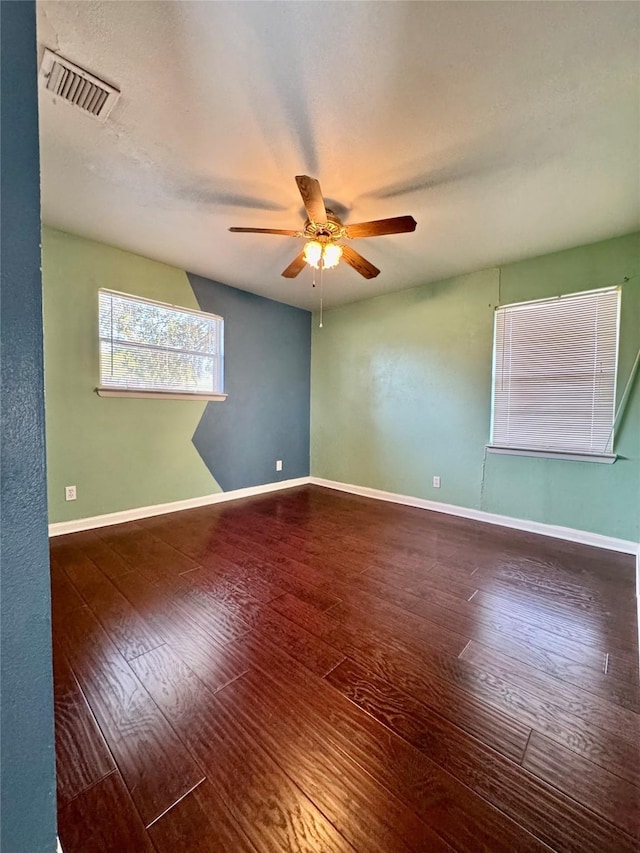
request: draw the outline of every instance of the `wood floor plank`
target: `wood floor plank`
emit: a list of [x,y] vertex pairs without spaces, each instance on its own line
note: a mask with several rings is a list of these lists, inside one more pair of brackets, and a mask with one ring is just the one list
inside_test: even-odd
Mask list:
[[333,540],[322,545],[317,541],[316,537],[305,534],[297,536],[290,529],[274,530],[274,525],[272,521],[260,529],[253,526],[244,524],[235,531],[230,527],[225,528],[223,541],[233,544],[241,550],[245,550],[252,554],[257,553],[263,556],[272,554],[275,546],[279,557],[305,566],[310,575],[316,572],[322,572],[325,577],[340,579],[363,570],[370,562],[370,549],[363,550],[356,542],[348,541],[337,548]]
[[205,768],[211,785],[233,815],[239,826],[258,850],[312,851],[316,849],[332,853],[342,853],[353,848],[336,831],[321,813],[270,757],[259,744],[248,737],[235,718],[181,661],[165,646],[136,659],[132,664],[139,677]]
[[580,850],[584,853],[610,853],[633,850],[631,841],[609,827],[604,827],[596,816],[546,785],[537,783],[521,768],[486,747],[411,697],[350,661],[346,661],[328,675],[327,680],[360,707],[411,743],[487,800],[536,834],[554,850]]
[[59,618],[63,623],[67,616],[70,616],[73,611],[86,606],[85,602],[70,581],[65,572],[61,564],[53,558],[51,565],[51,571],[52,611],[54,618]]
[[526,557],[519,559],[511,559],[480,568],[476,575],[476,582],[483,586],[487,585],[512,588],[525,592],[534,599],[540,598],[551,601],[553,605],[576,609],[596,617],[601,614],[612,615],[613,611],[632,613],[634,604],[625,594],[609,584],[605,586],[600,583],[589,584],[582,579],[571,578],[560,570],[556,561],[542,564],[537,560]]
[[318,676],[322,677],[345,658],[345,654],[307,631],[299,625],[283,616],[279,612],[265,611],[260,618],[255,626],[258,630],[254,635],[266,635],[272,641],[286,649],[289,654]]
[[602,588],[604,579],[606,588],[611,590],[624,587],[629,581],[633,581],[633,556],[593,547],[588,548],[571,542],[528,533],[503,530],[477,530],[475,536],[469,529],[469,535],[474,536],[472,548],[458,550],[448,562],[470,572],[477,568],[493,570],[524,568],[528,578],[542,584],[562,578],[572,581],[578,581],[585,590],[591,587]]
[[113,584],[90,559],[82,565],[67,566],[66,573],[76,589],[104,627],[112,640],[127,661],[156,647],[164,641],[145,621]]
[[515,727],[534,728],[603,767],[633,782],[637,780],[640,768],[628,762],[628,743],[624,739],[565,710],[536,691],[522,689],[510,671],[498,673],[470,664],[467,660],[446,655],[422,654],[398,641],[394,642],[385,634],[366,631],[349,623],[336,624],[333,614],[318,614],[290,596],[284,596],[270,605],[286,616],[382,677],[399,685],[407,692],[421,698],[436,710],[456,720],[454,709],[467,707],[474,702],[475,711],[459,724],[504,754],[514,756],[513,748],[519,749]]
[[[566,793],[640,841],[640,788],[608,772],[539,734],[533,731],[523,762],[524,767],[560,790]],[[637,739],[630,752],[634,753],[637,762],[640,743]]]
[[603,672],[607,653],[590,648],[585,653],[584,647],[576,642],[567,646],[566,639],[548,633],[531,623],[513,618],[511,614],[496,613],[476,606],[473,600],[465,601],[439,590],[433,590],[428,600],[379,582],[363,573],[346,584],[331,584],[331,588],[345,600],[362,607],[373,596],[399,607],[411,619],[414,615],[502,652],[515,659],[545,673],[635,712],[640,712],[640,688]]
[[479,632],[477,636],[481,643],[505,655],[554,679],[585,691],[605,701],[619,706],[631,712],[640,713],[640,691],[639,686],[615,677],[605,670],[608,660],[605,654],[600,668],[570,659],[559,653],[520,642],[505,641],[490,632]]
[[256,849],[240,829],[218,796],[210,782],[206,779],[164,815],[149,827],[148,832],[158,853],[178,853],[182,851],[190,853],[255,853]]
[[251,568],[262,577],[266,578],[286,592],[295,596],[320,611],[328,610],[341,600],[331,592],[325,589],[321,589],[317,583],[319,579],[315,577],[308,579],[304,577],[305,572],[298,567],[292,566],[290,560],[284,560],[270,563],[262,560],[254,562]]
[[62,652],[56,651],[54,658],[55,687],[54,691],[57,797],[59,807],[63,807],[76,797],[115,769],[115,764],[96,721],[76,680]]
[[[183,580],[188,584],[212,598],[216,605],[222,605],[227,612],[253,625],[256,616],[262,612],[264,602],[260,602],[252,593],[248,584],[243,588],[225,576],[211,572],[204,568],[200,568],[182,575]],[[278,597],[278,595],[272,595],[269,600]],[[284,590],[279,590],[279,595],[284,594]]]
[[[165,573],[163,569],[157,565],[151,570],[144,566],[137,571],[153,585],[169,594],[173,605],[220,643],[228,642],[248,632],[252,626],[251,613],[247,612],[246,618],[237,606],[230,608],[197,584],[188,580],[187,576],[176,573],[172,568]],[[116,586],[119,579],[115,579]]]
[[435,651],[456,656],[463,650],[468,641],[468,637],[447,627],[420,618],[395,606],[391,602],[367,595],[362,595],[357,603],[345,598],[331,610],[331,617],[358,627],[362,626],[365,631],[369,627],[386,630],[396,635],[400,634],[410,643],[418,647],[427,647]]
[[233,542],[242,542],[243,550],[225,540],[215,554],[203,560],[203,565],[215,567],[219,562],[221,553],[225,554],[227,561],[238,560],[246,573],[251,572],[260,578],[272,583],[283,591],[291,593],[321,610],[328,609],[340,600],[328,590],[320,589],[320,585],[326,582],[327,578],[322,569],[312,570],[295,560],[258,544],[249,546],[243,538],[233,539]]
[[215,531],[219,523],[217,509],[213,506],[207,508],[206,513],[196,510],[174,513],[168,516],[145,519],[142,525],[145,530],[193,560],[199,564],[211,551],[214,546]]
[[[620,737],[604,730],[548,701],[548,697],[520,688],[510,672],[497,675],[482,668],[469,665],[467,661],[444,656],[415,656],[415,651],[395,645],[392,656],[385,653],[391,646],[386,636],[374,636],[360,627],[356,632],[353,624],[341,624],[339,629],[289,596],[284,596],[271,604],[281,612],[382,676],[398,683],[410,693],[429,696],[436,709],[446,713],[445,709],[466,701],[460,692],[470,694],[482,704],[511,717],[514,724],[519,721],[526,727],[534,727],[561,743],[577,751],[590,760],[634,782],[638,769],[627,762],[628,748]],[[482,736],[485,742],[508,754],[495,740],[506,729],[503,725],[492,725]],[[485,715],[478,714],[479,721],[485,719],[487,711],[485,706]],[[329,615],[333,617],[337,610],[333,609]],[[454,701],[456,693],[461,697]]]
[[100,537],[96,531],[85,531],[85,537],[78,545],[80,551],[96,565],[105,576],[111,579],[131,571],[131,566],[115,551]]
[[605,651],[604,643],[598,650],[590,647],[585,651],[581,636],[560,636],[542,631],[540,625],[517,617],[507,608],[493,609],[479,608],[475,600],[482,594],[479,590],[467,601],[441,589],[431,588],[427,596],[417,596],[404,590],[376,583],[366,572],[350,584],[376,595],[396,601],[401,608],[431,621],[436,621],[470,638],[484,639],[486,635],[492,636],[499,642],[500,637],[557,653],[590,666],[597,672],[601,672]]
[[203,779],[204,775],[130,668],[89,611],[78,611],[75,619],[66,626],[63,640],[65,651],[145,825],[150,824]]
[[254,619],[258,608],[252,613],[248,611],[243,612],[236,606],[230,608],[208,592],[184,578],[180,579],[169,587],[176,606],[196,621],[213,636],[223,643],[230,641],[246,633],[253,627]]
[[537,601],[533,601],[526,597],[513,594],[502,594],[497,590],[489,592],[480,588],[472,600],[473,607],[488,611],[492,614],[497,615],[508,613],[518,620],[527,623],[545,635],[550,634],[574,643],[579,647],[591,647],[601,651],[606,648],[622,648],[633,652],[637,647],[637,638],[630,636],[630,632],[617,621],[601,619],[594,621],[586,619],[582,613],[560,613],[548,606],[543,606]]
[[437,653],[422,654],[378,631],[365,631],[361,625],[354,626],[344,621],[335,621],[333,609],[329,614],[318,614],[288,594],[273,602],[271,606],[290,619],[379,675],[401,685],[410,693],[417,695],[432,708],[448,717],[453,722],[506,755],[518,760],[522,757],[531,727],[505,715],[480,702],[467,692],[449,681],[438,676],[436,670],[444,670],[446,664],[439,664]]
[[164,576],[168,574],[178,574],[197,567],[198,563],[145,530],[143,526],[135,522],[105,528],[96,530],[101,539],[113,550],[133,569],[150,573],[159,572]]
[[216,552],[214,561],[210,552],[202,557],[202,564],[199,571],[188,572],[183,575],[189,581],[202,581],[206,588],[217,597],[227,589],[229,595],[236,598],[243,596],[243,601],[265,603],[282,595],[286,590],[261,576],[257,567],[253,572],[247,570],[252,562],[250,558],[243,554],[239,558],[231,559],[225,558]]
[[450,851],[450,847],[405,806],[367,774],[354,762],[326,741],[308,721],[298,705],[293,707],[288,697],[283,697],[276,683],[270,682],[253,669],[219,693],[220,701],[239,716],[255,738],[263,744],[288,774],[356,849],[382,853],[389,851]]
[[614,624],[616,613],[624,613],[630,617],[634,614],[631,604],[632,596],[626,596],[624,606],[619,602],[598,602],[587,594],[581,599],[577,598],[573,600],[540,585],[526,580],[506,580],[502,578],[487,578],[478,572],[470,578],[476,582],[479,588],[500,597],[518,601],[532,609],[536,608],[559,619],[578,615],[581,623],[596,631],[601,624]]
[[320,681],[277,647],[269,647],[250,634],[235,642],[252,662],[252,668],[259,668],[266,679],[276,672],[281,676],[280,688],[291,704],[302,702],[310,719],[323,736],[357,763],[383,786],[393,793],[456,850],[474,853],[480,849],[495,853],[532,850],[548,852],[548,848],[514,822],[452,777],[447,770],[433,762],[398,735],[358,708],[324,681]]
[[472,690],[477,697],[492,707],[510,715],[607,770],[637,784],[640,768],[633,762],[629,763],[629,742],[615,734],[567,711],[538,692],[521,688],[516,677],[509,673],[498,674],[474,665],[463,659],[457,659],[450,668],[450,677],[456,683],[465,685],[467,690]]
[[637,664],[638,658],[637,654],[633,655],[611,648],[607,654],[606,667],[607,674],[612,678],[627,682],[637,687],[640,683],[640,677],[639,668]]
[[236,678],[247,670],[246,662],[235,652],[204,630],[198,621],[192,619],[179,608],[175,607],[171,596],[136,572],[121,576],[115,581],[122,592],[189,667],[215,691]]
[[479,588],[473,582],[473,578],[464,581],[454,577],[443,577],[433,574],[400,571],[391,567],[386,566],[366,569],[367,575],[374,579],[424,598],[428,600],[435,590],[440,590],[456,596],[462,600],[468,600]]
[[58,811],[58,834],[65,853],[123,853],[127,851],[138,853],[154,853],[154,848],[145,830],[144,825],[118,772],[115,771],[82,793],[69,804]]
[[640,738],[640,718],[637,713],[625,709],[592,695],[588,692],[551,678],[525,664],[515,663],[512,658],[495,649],[489,648],[472,640],[466,647],[460,657],[465,660],[498,676],[509,680],[523,689],[537,694],[550,704],[561,709],[565,713],[590,723],[633,743],[637,743]]

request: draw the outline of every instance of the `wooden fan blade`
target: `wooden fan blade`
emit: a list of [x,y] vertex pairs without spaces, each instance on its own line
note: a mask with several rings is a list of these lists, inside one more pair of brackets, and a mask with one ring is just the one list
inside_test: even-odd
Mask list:
[[293,260],[286,269],[282,272],[281,276],[288,278],[295,278],[305,266],[304,251],[301,251]]
[[264,228],[235,227],[231,227],[227,229],[231,232],[242,233],[257,233],[272,234],[297,237],[299,232],[293,230],[272,229]]
[[319,224],[323,224],[327,222],[327,216],[324,201],[319,182],[315,179],[304,175],[295,177],[308,216],[311,221]]
[[371,279],[377,276],[381,271],[368,261],[350,246],[345,245],[341,247],[343,248],[342,258],[361,275],[367,279]]
[[375,236],[380,236],[389,234],[404,233],[415,231],[417,223],[412,216],[401,216],[355,224],[347,225],[347,236],[351,239]]

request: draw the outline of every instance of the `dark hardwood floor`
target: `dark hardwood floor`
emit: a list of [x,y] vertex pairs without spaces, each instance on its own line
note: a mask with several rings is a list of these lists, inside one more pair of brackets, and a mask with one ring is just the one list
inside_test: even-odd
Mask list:
[[51,543],[59,832],[65,853],[277,851],[388,853],[412,851],[631,853],[640,847],[640,694],[633,557],[310,486],[53,539]]

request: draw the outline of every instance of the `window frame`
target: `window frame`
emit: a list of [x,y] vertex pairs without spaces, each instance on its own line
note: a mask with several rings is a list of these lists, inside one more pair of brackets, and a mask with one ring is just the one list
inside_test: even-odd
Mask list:
[[229,395],[224,391],[225,383],[224,358],[224,342],[225,320],[221,315],[190,308],[108,288],[98,288],[98,332],[97,336],[98,346],[98,370],[101,381],[100,354],[100,294],[110,294],[140,303],[145,303],[167,309],[172,309],[183,314],[193,314],[197,316],[210,318],[220,321],[220,350],[221,366],[220,370],[222,391],[212,392],[177,390],[167,390],[148,388],[129,388],[99,384],[95,389],[98,396],[107,398],[114,397],[123,397],[145,399],[163,399],[199,401],[225,401]]
[[[492,354],[492,363],[490,415],[490,441],[485,447],[489,453],[506,455],[536,457],[613,464],[618,457],[614,451],[615,429],[617,413],[616,406],[619,367],[622,290],[620,286],[608,286],[563,294],[556,296],[499,305],[494,310]],[[498,311],[521,306],[556,302],[567,299],[606,292],[617,292],[617,304],[615,342],[615,364],[611,429],[608,445],[611,449],[600,452],[594,451],[547,448],[503,445],[494,442],[495,399],[497,372],[496,368],[497,350],[497,333]]]

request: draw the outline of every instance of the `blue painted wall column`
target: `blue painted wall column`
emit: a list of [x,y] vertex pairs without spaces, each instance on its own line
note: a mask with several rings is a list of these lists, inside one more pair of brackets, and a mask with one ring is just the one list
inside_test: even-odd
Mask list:
[[36,28],[35,2],[3,0],[0,4],[1,48],[1,132],[0,409],[1,423],[0,550],[1,730],[1,813],[0,846],[2,853],[50,853],[56,846],[54,737],[52,697],[50,605],[44,430],[43,354],[40,255],[40,219]]
[[[201,310],[224,316],[225,377],[224,387],[229,396],[224,403],[209,402],[193,436],[193,443],[218,484],[226,491],[309,476],[310,408],[311,313],[189,273],[189,279]],[[283,471],[275,472],[275,460],[283,460]]]

